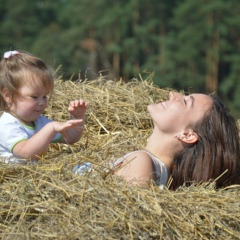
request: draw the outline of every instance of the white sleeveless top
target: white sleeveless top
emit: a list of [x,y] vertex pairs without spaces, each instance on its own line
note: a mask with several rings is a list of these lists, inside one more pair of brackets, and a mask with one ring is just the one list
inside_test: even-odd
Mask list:
[[[166,165],[159,159],[155,156],[149,152],[145,150],[139,150],[134,152],[139,152],[141,151],[147,153],[151,158],[154,164],[155,168],[156,178],[156,182],[158,186],[163,185],[165,186],[167,183],[168,177],[168,173]],[[112,167],[115,167],[125,160],[129,155],[133,153],[132,151],[124,156],[112,162]]]

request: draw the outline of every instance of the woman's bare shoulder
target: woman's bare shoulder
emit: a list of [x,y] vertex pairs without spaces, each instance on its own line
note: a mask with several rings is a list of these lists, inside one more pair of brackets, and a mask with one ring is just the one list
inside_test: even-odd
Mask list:
[[152,161],[150,156],[147,152],[143,150],[138,150],[140,151],[135,151],[130,153],[126,158],[127,161],[135,160],[139,161],[140,160],[148,161],[150,160]]
[[124,159],[123,164],[119,170],[115,173],[116,175],[124,177],[126,180],[131,181],[132,184],[146,184],[146,182],[150,179],[156,180],[155,179],[154,168],[152,160],[149,154],[144,151],[134,151],[136,152],[129,153],[125,160]]

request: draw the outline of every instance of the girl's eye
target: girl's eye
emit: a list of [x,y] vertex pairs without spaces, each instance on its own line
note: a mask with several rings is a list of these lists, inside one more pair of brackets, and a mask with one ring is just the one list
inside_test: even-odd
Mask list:
[[31,98],[36,99],[37,99],[37,96],[31,96]]

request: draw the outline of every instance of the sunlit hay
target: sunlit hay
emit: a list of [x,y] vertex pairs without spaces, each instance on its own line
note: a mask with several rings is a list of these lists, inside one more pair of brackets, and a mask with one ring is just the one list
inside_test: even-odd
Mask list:
[[47,154],[39,160],[37,165],[16,166],[1,164],[0,169],[0,186],[1,190],[0,203],[0,239],[75,239],[170,239],[240,239],[240,233],[240,186],[231,186],[226,189],[215,191],[214,182],[187,188],[183,187],[176,191],[170,191],[166,188],[160,188],[149,182],[149,188],[131,187],[122,179],[111,174],[97,169],[83,176],[74,175],[71,170],[76,164],[88,161],[100,166],[110,160],[116,159],[129,151],[140,149],[145,145],[152,128],[152,124],[146,109],[148,104],[166,99],[169,91],[152,86],[151,81],[133,81],[129,83],[107,81],[100,79],[93,81],[85,82],[57,81],[55,93],[45,114],[51,118],[61,121],[69,119],[67,108],[70,100],[81,98],[89,102],[85,131],[81,141],[71,146],[59,144],[51,145]]

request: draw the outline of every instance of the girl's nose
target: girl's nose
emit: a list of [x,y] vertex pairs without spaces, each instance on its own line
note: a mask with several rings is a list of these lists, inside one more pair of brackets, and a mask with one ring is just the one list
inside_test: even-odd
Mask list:
[[43,98],[39,98],[38,101],[38,105],[41,106],[45,104],[45,99]]

